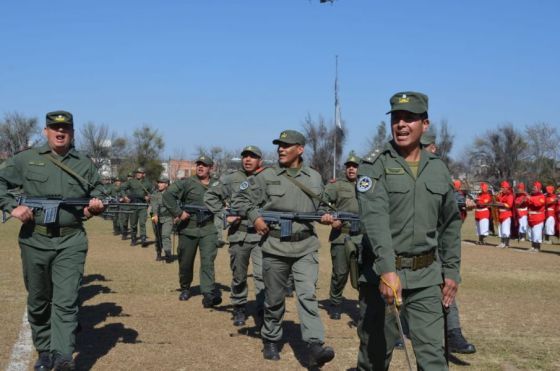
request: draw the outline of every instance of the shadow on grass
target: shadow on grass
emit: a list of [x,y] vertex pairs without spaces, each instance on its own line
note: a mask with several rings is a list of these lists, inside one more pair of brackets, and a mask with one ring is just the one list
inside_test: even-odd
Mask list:
[[79,319],[80,319],[79,330],[76,340],[76,348],[77,356],[75,357],[76,369],[81,370],[88,370],[92,368],[98,360],[108,353],[118,342],[131,343],[139,343],[138,339],[138,332],[133,329],[125,327],[123,323],[110,323],[106,324],[102,327],[95,327],[104,322],[110,317],[127,317],[128,315],[123,313],[122,307],[113,302],[105,302],[93,305],[84,305],[85,302],[99,294],[113,292],[110,288],[101,284],[90,284],[93,282],[108,282],[103,275],[91,275],[83,277],[82,286],[79,291],[79,300],[80,304]]
[[[358,302],[358,300],[352,300],[344,299],[340,305],[341,313],[342,315],[346,314],[350,317],[351,321],[347,322],[349,327],[356,327],[358,323],[360,316]],[[319,302],[319,309],[325,310],[329,314],[332,307],[329,299],[325,299],[320,301]]]

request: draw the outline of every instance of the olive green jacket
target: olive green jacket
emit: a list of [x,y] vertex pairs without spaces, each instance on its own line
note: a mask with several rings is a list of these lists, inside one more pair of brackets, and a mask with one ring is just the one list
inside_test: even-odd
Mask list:
[[[324,198],[335,207],[337,211],[354,213],[358,215],[359,209],[358,202],[356,196],[356,183],[345,179],[340,179],[332,183],[327,184],[324,191]],[[341,229],[331,229],[329,237],[329,241],[334,244],[344,244],[345,237],[349,234],[342,231],[350,228],[350,222],[344,222]],[[363,235],[352,236],[352,240],[356,243],[360,243]]]
[[146,179],[139,180],[135,178],[128,180],[121,185],[120,191],[123,196],[127,196],[132,202],[146,202],[144,197],[150,195],[153,191],[153,187],[150,181]]
[[[370,156],[361,161],[358,172],[357,194],[360,210],[360,217],[364,232],[363,280],[377,279],[379,275],[389,272],[398,272],[403,288],[411,289],[426,287],[442,283],[442,275],[460,283],[460,237],[461,221],[455,199],[450,175],[447,168],[437,155],[422,151],[417,176],[413,175],[406,161],[399,155],[391,141],[379,154]],[[427,267],[413,271],[409,269],[396,270],[395,261],[396,255],[418,255],[431,251],[435,251],[440,260]]]
[[[312,199],[286,177],[286,168],[277,167],[267,168],[258,174],[248,178],[247,183],[242,183],[240,191],[233,196],[232,203],[232,208],[248,218],[250,222],[254,224],[255,220],[260,216],[259,209],[286,212],[315,212],[318,208],[318,202]],[[319,241],[315,235],[304,240],[295,242],[286,242],[269,235],[264,240],[262,246],[263,252],[281,256],[299,257],[318,250],[320,246]],[[320,174],[304,164],[294,179],[303,184],[318,196],[322,196],[323,186]],[[314,223],[304,223],[294,222],[292,226],[292,232],[296,233],[306,230],[314,231]],[[270,229],[280,229],[275,225],[270,225]]]
[[[72,148],[67,153],[64,157],[54,157],[86,180],[90,184],[85,184],[56,165],[46,157],[53,153],[49,146],[45,145],[33,148],[18,153],[0,165],[0,208],[8,213],[18,206],[15,197],[8,190],[16,188],[20,188],[24,195],[31,197],[41,197],[88,198],[104,196],[103,185],[92,161],[85,155]],[[22,231],[19,238],[26,244],[41,249],[62,249],[76,243],[74,235],[57,238],[57,244],[51,243],[50,238],[33,232],[33,224],[42,225],[44,215],[43,210],[38,209],[34,211],[34,221],[22,225]],[[83,210],[85,206],[64,206],[59,209],[56,227],[80,226],[84,218]]]
[[[163,204],[169,211],[173,217],[179,217],[183,211],[178,204],[190,204],[206,207],[203,200],[205,192],[209,189],[207,185],[202,184],[196,175],[183,179],[173,182],[162,195]],[[190,236],[204,236],[217,232],[214,224],[212,218],[207,222],[202,225],[198,225],[197,216],[191,212],[191,216],[186,223],[183,222],[178,225],[178,233]],[[210,179],[210,185],[217,180]]]
[[[204,201],[207,207],[214,213],[218,223],[223,224],[223,211],[226,206],[230,206],[232,196],[240,190],[240,185],[248,179],[245,171],[239,170],[229,174],[222,175],[218,181],[213,182],[204,196]],[[253,242],[261,240],[261,236],[256,233],[249,233],[239,230],[240,226],[245,230],[254,226],[245,218],[240,222],[229,226],[228,231],[228,240],[231,242],[239,242],[244,241]]]
[[164,222],[172,219],[172,216],[168,209],[163,205],[163,192],[157,191],[151,194],[150,203],[150,214],[153,215],[158,216],[159,224]]

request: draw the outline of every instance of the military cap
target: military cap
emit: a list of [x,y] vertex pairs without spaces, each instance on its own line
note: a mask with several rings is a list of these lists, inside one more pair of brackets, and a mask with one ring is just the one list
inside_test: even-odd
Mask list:
[[214,162],[213,161],[210,157],[204,155],[200,155],[195,162],[198,163],[202,163],[205,165],[209,166],[213,166]]
[[144,167],[138,167],[136,171],[134,172],[137,173],[145,173],[145,171]]
[[119,176],[118,176],[116,177],[115,178],[115,182],[121,182],[123,181],[123,177]]
[[295,130],[284,130],[286,131],[282,131],[278,139],[273,140],[273,144],[277,145],[278,144],[282,143],[289,144],[296,144],[305,145],[306,140],[305,139],[304,135],[299,132]]
[[71,113],[66,111],[54,111],[46,114],[46,124],[47,126],[54,125],[68,125],[73,128],[73,117]]
[[259,147],[253,145],[249,145],[244,148],[241,153],[241,156],[244,156],[245,153],[251,153],[259,157],[260,158],[262,158],[262,153]]
[[436,140],[436,135],[433,131],[429,130],[425,132],[421,135],[420,143],[425,146],[432,144],[435,144]]
[[130,171],[127,175],[127,177],[133,177],[133,173],[131,172]]
[[387,114],[392,112],[401,110],[408,111],[413,113],[420,114],[424,113],[428,111],[428,96],[422,93],[416,92],[400,92],[393,95],[390,100],[391,110]]
[[348,157],[344,163],[344,165],[350,164],[350,163],[354,164],[359,165],[361,158],[352,153],[348,156]]
[[159,177],[157,181],[159,183],[165,183],[169,184],[170,181],[168,177],[163,175]]

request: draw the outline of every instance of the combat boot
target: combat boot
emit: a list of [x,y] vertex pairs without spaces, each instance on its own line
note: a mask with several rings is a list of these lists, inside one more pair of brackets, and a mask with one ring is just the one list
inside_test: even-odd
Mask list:
[[329,362],[335,357],[335,353],[332,347],[324,346],[320,343],[312,343],[308,345],[308,351],[309,357],[308,368],[318,368],[322,367],[325,363]]
[[122,236],[121,238],[122,240],[126,240],[127,238],[128,233],[125,231],[122,232]]
[[40,352],[37,360],[34,366],[34,371],[49,371],[52,369],[53,365],[52,356],[51,358],[51,353],[47,351],[43,351],[45,352]]
[[452,329],[448,331],[447,336],[449,351],[454,353],[469,354],[475,353],[476,349],[474,345],[468,342],[464,337],[460,328],[455,328],[457,329]]
[[483,235],[479,236],[479,241],[476,243],[479,245],[483,245],[485,244],[484,240],[485,236],[481,236]]
[[330,319],[336,320],[340,320],[341,318],[341,310],[340,305],[334,305],[334,303],[331,307],[329,315]]
[[264,341],[263,354],[264,359],[269,360],[277,361],[280,360],[279,352],[278,350],[278,346],[276,342],[266,341]]
[[179,294],[179,300],[181,301],[185,301],[189,299],[191,295],[189,289],[184,289],[181,292],[180,296]]
[[59,353],[55,353],[53,359],[53,370],[56,371],[71,371],[75,370],[75,365],[72,356],[66,357],[62,355]]
[[211,294],[204,294],[202,302],[203,307],[206,308],[211,308],[220,304],[221,304],[222,300],[221,296],[218,296],[213,293]]
[[172,255],[170,253],[166,252],[165,251],[164,256],[165,263],[172,263],[173,261]]
[[137,244],[137,240],[136,236],[131,236],[131,241],[130,246],[135,246]]
[[242,326],[246,324],[246,319],[247,319],[245,306],[235,306],[233,312],[233,325],[236,326]]
[[162,261],[163,260],[162,257],[161,251],[157,251],[156,254],[156,259],[154,260],[158,261]]
[[140,236],[141,241],[141,245],[142,247],[146,247],[148,246],[147,241],[147,240],[146,236],[142,235],[144,236]]

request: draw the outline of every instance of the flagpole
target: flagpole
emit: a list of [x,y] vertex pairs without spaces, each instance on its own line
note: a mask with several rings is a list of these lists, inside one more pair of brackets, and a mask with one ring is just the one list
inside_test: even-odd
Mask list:
[[336,169],[337,159],[336,155],[337,141],[337,136],[338,132],[337,129],[341,126],[340,121],[340,111],[338,97],[338,54],[335,57],[335,105],[334,126],[335,124],[334,131],[334,135],[333,158],[333,179],[336,179]]

